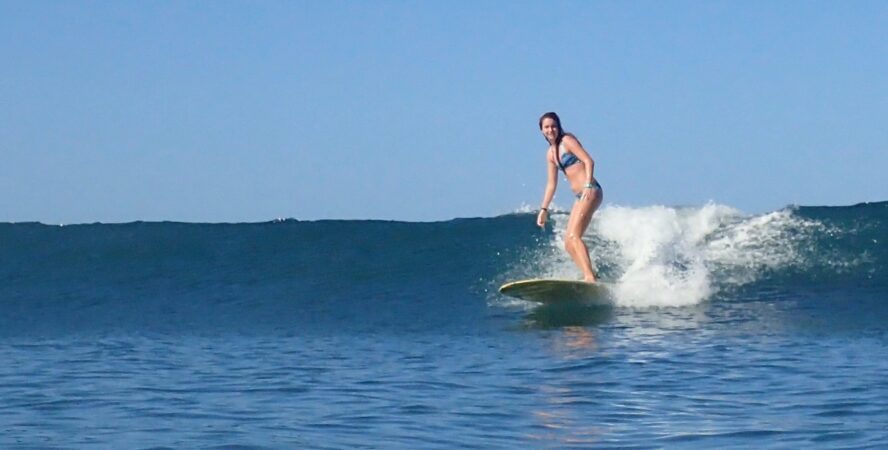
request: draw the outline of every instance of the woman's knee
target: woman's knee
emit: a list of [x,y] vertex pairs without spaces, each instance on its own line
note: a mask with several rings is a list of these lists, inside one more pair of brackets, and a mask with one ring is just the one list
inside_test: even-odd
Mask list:
[[566,237],[564,242],[564,246],[567,251],[571,251],[572,249],[576,247],[579,238],[577,235],[569,233]]

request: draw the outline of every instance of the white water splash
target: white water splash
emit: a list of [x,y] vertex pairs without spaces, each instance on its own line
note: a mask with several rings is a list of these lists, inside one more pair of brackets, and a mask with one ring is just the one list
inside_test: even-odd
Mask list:
[[[614,283],[614,292],[619,306],[637,307],[693,305],[705,300],[722,288],[752,282],[766,271],[798,262],[800,245],[814,232],[822,228],[820,223],[795,216],[789,209],[756,216],[744,216],[740,211],[724,205],[709,204],[695,208],[678,208],[659,206],[637,208],[609,206],[597,212],[585,237],[594,264],[602,271],[603,279]],[[552,216],[555,228],[549,251],[542,253],[542,277],[578,279],[579,271],[563,249],[563,237],[567,214],[556,214]]]

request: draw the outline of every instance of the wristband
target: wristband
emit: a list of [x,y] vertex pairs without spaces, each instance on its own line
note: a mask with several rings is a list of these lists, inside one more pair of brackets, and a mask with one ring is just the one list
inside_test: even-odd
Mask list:
[[544,211],[548,212],[548,209],[544,207],[539,208],[541,209],[539,210]]
[[589,189],[593,189],[597,186],[595,184],[591,183],[586,183],[584,187],[584,188]]

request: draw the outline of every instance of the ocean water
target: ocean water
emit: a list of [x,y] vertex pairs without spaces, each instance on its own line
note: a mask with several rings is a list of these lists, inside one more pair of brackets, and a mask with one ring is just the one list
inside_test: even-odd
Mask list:
[[795,207],[751,216],[719,204],[684,208],[604,206],[585,237],[602,278],[615,283],[616,307],[543,306],[501,297],[496,288],[504,282],[527,277],[580,277],[561,248],[566,215],[556,212],[551,228],[537,229],[531,213],[427,223],[372,221],[282,221],[246,224],[131,223],[62,226],[28,223],[0,225],[0,448],[206,448],[210,449],[271,448],[887,448],[888,440],[888,206],[888,202],[842,207]]

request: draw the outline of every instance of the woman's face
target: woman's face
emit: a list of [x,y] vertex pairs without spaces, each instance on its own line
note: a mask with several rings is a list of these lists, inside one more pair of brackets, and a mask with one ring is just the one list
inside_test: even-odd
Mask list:
[[556,139],[560,132],[557,123],[554,119],[550,118],[545,118],[542,123],[541,131],[544,136],[550,143],[554,143]]

